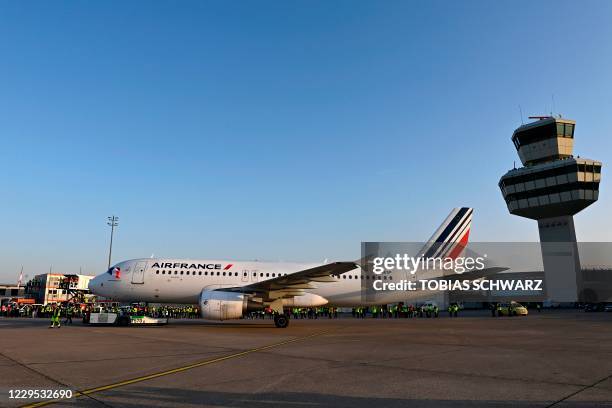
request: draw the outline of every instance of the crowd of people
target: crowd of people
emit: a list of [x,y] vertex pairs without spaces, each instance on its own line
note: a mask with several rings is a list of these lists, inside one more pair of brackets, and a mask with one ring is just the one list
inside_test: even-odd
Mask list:
[[9,303],[1,306],[0,309],[0,316],[7,317],[14,317],[47,318],[51,317],[54,311],[54,307],[59,307],[65,316],[76,317],[82,317],[83,309],[78,305],[73,303],[69,303],[57,305],[50,303],[46,305],[32,305],[30,304],[20,305],[16,303]]
[[[351,308],[351,316],[354,318],[364,318],[368,317],[375,318],[436,318],[440,316],[440,310],[438,306],[434,304],[426,304],[418,306],[400,303],[395,305],[385,305],[365,307],[355,307]],[[327,318],[331,319],[338,318],[339,308],[333,307],[299,308],[295,307],[290,309],[289,316],[294,319],[310,319]],[[263,310],[255,311],[249,313],[244,317],[250,319],[258,319],[273,318],[274,312],[268,308]],[[457,317],[461,308],[458,304],[454,303],[448,306],[449,317]]]
[[82,317],[83,313],[83,309],[76,304],[72,303],[58,304],[36,305],[27,304],[25,305],[20,305],[16,303],[9,303],[1,306],[0,309],[0,316],[7,317],[49,318],[51,319],[51,327],[60,327],[62,319],[64,324],[72,324],[73,317]]
[[59,313],[62,317],[81,318],[87,313],[96,312],[118,313],[136,316],[140,316],[144,315],[152,317],[185,318],[198,318],[200,315],[198,307],[192,305],[178,306],[167,306],[153,307],[136,305],[128,306],[120,306],[116,304],[101,304],[97,305],[66,302],[60,303],[50,303],[46,305],[20,305],[16,303],[11,303],[5,304],[0,307],[0,316],[5,317],[51,318],[55,314]]
[[161,306],[157,307],[153,306],[131,305],[131,306],[108,305],[102,305],[100,306],[87,308],[88,311],[93,312],[100,312],[124,314],[132,316],[147,316],[157,318],[189,318],[191,319],[200,317],[199,310],[196,306],[190,305],[180,306]]
[[[201,317],[199,309],[196,305],[172,306],[145,306],[141,305],[121,306],[117,304],[105,304],[95,305],[64,302],[56,304],[40,305],[22,305],[13,304],[1,305],[0,316],[13,317],[52,318],[53,322],[63,320],[66,324],[70,324],[73,318],[80,318],[92,312],[103,312],[123,314],[133,316],[147,316],[157,318],[184,319],[195,319]],[[363,307],[351,307],[351,317],[356,318],[398,318],[439,317],[440,311],[436,304],[426,304],[418,306],[399,303],[400,304]],[[295,307],[287,310],[289,317],[296,319],[312,319],[325,318],[334,319],[339,317],[339,307],[319,307],[301,308]],[[250,312],[244,316],[248,319],[258,319],[273,318],[274,313],[270,308]],[[457,317],[460,307],[456,304],[451,304],[447,310],[450,317]]]

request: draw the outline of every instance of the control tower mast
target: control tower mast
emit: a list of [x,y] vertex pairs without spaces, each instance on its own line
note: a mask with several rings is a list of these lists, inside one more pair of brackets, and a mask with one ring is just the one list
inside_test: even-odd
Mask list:
[[539,231],[548,299],[555,302],[574,302],[582,299],[582,278],[573,217],[577,213],[598,200],[602,162],[581,158],[573,158],[573,148],[575,121],[559,117],[543,116],[530,118],[535,120],[516,129],[511,137],[524,167],[508,171],[499,181],[499,186],[511,214],[537,220]]

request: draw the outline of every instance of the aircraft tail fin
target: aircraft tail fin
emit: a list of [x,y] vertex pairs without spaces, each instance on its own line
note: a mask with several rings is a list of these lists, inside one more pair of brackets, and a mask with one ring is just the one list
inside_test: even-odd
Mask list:
[[460,256],[468,244],[473,212],[473,208],[465,207],[454,208],[427,242],[420,253],[426,258],[450,258],[454,259]]

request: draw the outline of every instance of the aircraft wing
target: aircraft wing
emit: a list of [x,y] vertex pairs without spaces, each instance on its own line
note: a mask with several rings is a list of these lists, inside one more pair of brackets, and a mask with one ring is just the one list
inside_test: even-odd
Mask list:
[[359,267],[355,262],[335,262],[324,265],[299,271],[267,280],[249,284],[244,286],[216,289],[219,291],[224,291],[237,292],[259,296],[268,301],[302,295],[306,293],[307,290],[316,288],[315,284],[318,282],[334,282],[337,280],[331,275],[339,275]]

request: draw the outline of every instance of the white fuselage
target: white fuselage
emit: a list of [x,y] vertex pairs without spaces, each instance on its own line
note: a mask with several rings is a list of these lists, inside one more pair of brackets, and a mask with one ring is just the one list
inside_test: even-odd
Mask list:
[[[245,261],[170,259],[136,259],[119,263],[113,267],[119,269],[119,277],[114,273],[104,273],[91,280],[89,287],[93,293],[121,302],[186,303],[196,304],[203,289],[244,286],[322,265],[322,263],[298,263]],[[362,295],[362,284],[371,284],[370,281],[362,282],[363,276],[361,268],[357,268],[338,277],[333,282],[317,283],[315,288],[306,292],[323,297],[332,306],[347,306],[392,303],[409,300],[423,295],[412,292],[400,291],[387,291],[377,297],[376,302],[367,302]],[[417,275],[409,275],[406,279],[417,280]]]

